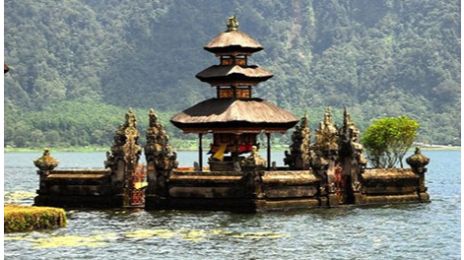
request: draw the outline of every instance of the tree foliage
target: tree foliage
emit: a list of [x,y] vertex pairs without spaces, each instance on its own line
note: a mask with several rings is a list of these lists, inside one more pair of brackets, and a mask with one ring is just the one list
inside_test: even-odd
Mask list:
[[374,167],[392,168],[398,164],[399,162],[401,167],[404,167],[402,162],[405,154],[414,142],[419,125],[417,121],[406,116],[400,116],[398,117],[388,117],[377,119],[367,128],[362,137],[362,140],[370,161]]
[[[240,29],[257,39],[265,49],[251,57],[250,61],[271,70],[275,76],[270,80],[258,86],[255,94],[294,111],[304,110],[311,111],[326,106],[341,108],[345,106],[365,125],[373,118],[407,114],[420,120],[422,127],[418,134],[418,142],[460,145],[460,121],[454,117],[460,106],[460,2],[455,0],[392,0],[378,1],[368,0],[336,1],[332,0],[286,1],[275,0],[257,1],[236,0],[228,1],[195,0],[149,1],[78,0],[61,1],[5,0],[5,61],[12,69],[5,77],[5,105],[21,115],[34,111],[36,116],[63,101],[88,103],[93,102],[125,109],[129,107],[153,107],[159,111],[179,111],[215,94],[214,90],[197,80],[194,74],[219,61],[201,48],[219,32],[224,31],[226,17],[236,13],[240,22]],[[7,134],[13,133],[16,122],[8,117],[5,125]],[[70,139],[68,130],[55,129],[63,142]],[[33,123],[24,123],[23,133],[39,130]],[[15,142],[26,144],[28,136],[15,135]],[[81,123],[77,123],[71,128],[82,132]],[[98,135],[84,139],[92,142]],[[45,140],[49,133],[43,133]],[[41,135],[35,132],[40,141]]]
[[[124,116],[128,109],[115,106],[93,102],[62,101],[55,103],[43,110],[39,111],[18,112],[10,107],[5,107],[5,117],[7,125],[5,135],[5,145],[13,147],[48,147],[85,146],[93,145],[100,146],[110,146],[113,141],[114,132],[120,124],[124,123]],[[148,108],[145,109],[137,108],[135,110],[138,122],[137,126],[141,133],[141,141],[144,142],[145,134],[148,124]],[[168,112],[158,112],[161,122],[166,125],[169,133],[180,136],[180,131],[168,123],[172,113]]]

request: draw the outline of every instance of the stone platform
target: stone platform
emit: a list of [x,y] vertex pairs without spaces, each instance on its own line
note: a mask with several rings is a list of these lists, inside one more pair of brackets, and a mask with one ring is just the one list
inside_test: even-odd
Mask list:
[[[166,182],[166,191],[162,194],[146,194],[146,209],[179,209],[226,210],[252,212],[256,211],[338,207],[348,205],[378,205],[404,203],[411,203],[430,202],[427,192],[420,192],[420,176],[414,173],[412,169],[367,169],[360,176],[356,187],[349,189],[336,188],[332,190],[324,188],[329,186],[324,182],[324,178],[319,176],[311,170],[292,170],[282,168],[271,171],[266,170],[245,172],[223,171],[202,171],[174,170]],[[351,201],[345,200],[346,197],[354,197]]]

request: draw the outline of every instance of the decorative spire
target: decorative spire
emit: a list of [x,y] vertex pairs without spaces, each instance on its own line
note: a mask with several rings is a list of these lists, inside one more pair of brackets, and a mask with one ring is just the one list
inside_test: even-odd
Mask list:
[[[154,144],[158,144],[162,146],[169,146],[168,144],[169,140],[169,136],[167,134],[163,125],[159,122],[158,117],[154,109],[150,109],[148,114],[149,116],[149,125],[146,133],[147,143],[146,147],[149,147]],[[160,149],[162,148],[157,147]]]
[[149,127],[156,127],[158,123],[158,118],[154,109],[152,107],[149,111]]
[[148,114],[149,116],[149,125],[146,134],[145,156],[146,156],[147,165],[152,165],[156,168],[158,173],[163,172],[167,173],[178,166],[178,162],[176,161],[177,155],[172,149],[169,143],[169,137],[166,132],[164,127],[159,121],[158,123],[158,118],[154,110],[150,109]]
[[311,136],[310,135],[310,129],[308,125],[307,113],[301,118],[300,125],[296,126],[294,131],[292,135],[292,143],[290,146],[290,154],[287,150],[285,153],[284,163],[290,166],[290,169],[296,169],[300,170],[309,168],[311,158],[310,149]]
[[230,17],[229,16],[227,23],[227,28],[226,32],[237,31],[239,26],[239,23],[235,15]]
[[115,132],[114,137],[114,141],[110,153],[107,153],[107,160],[105,163],[105,167],[110,167],[112,165],[116,166],[115,162],[119,159],[123,157],[126,162],[132,163],[135,168],[138,161],[140,154],[141,148],[138,144],[139,132],[137,129],[137,123],[136,116],[131,107],[125,115],[125,123],[119,126]]
[[339,130],[339,145],[340,149],[339,151],[339,155],[344,158],[355,158],[355,162],[360,166],[363,167],[367,164],[367,160],[365,158],[363,154],[363,146],[360,142],[360,132],[352,120],[350,115],[345,106],[343,114],[343,126]]
[[314,146],[316,153],[323,154],[327,155],[332,153],[338,151],[338,131],[336,125],[334,124],[330,108],[326,108],[323,121],[319,125],[319,129],[316,130],[316,138]]
[[324,124],[327,125],[332,123],[332,118],[331,111],[330,107],[326,107],[324,115]]
[[49,171],[53,170],[56,166],[57,167],[59,162],[50,155],[50,153],[49,149],[44,149],[43,156],[34,161],[34,165],[42,171],[42,172]]
[[136,118],[135,113],[134,113],[132,108],[129,108],[129,109],[125,116],[125,122],[124,126],[127,127],[136,127]]
[[350,131],[355,132],[358,134],[359,134],[359,129],[357,129],[357,128],[352,120],[350,115],[347,111],[347,109],[348,108],[344,107],[343,118],[343,126],[341,130],[347,133]]
[[332,133],[336,133],[337,131],[336,127],[333,121],[331,110],[330,106],[329,108],[328,106],[325,110],[323,122],[323,128],[327,130],[325,131]]
[[300,127],[303,128],[308,128],[308,121],[307,112],[305,112],[303,117],[301,119],[301,123]]
[[351,123],[351,119],[349,113],[347,111],[346,105],[344,108],[343,115],[343,122],[344,126],[346,126],[350,124]]
[[411,168],[417,172],[421,173],[425,173],[426,172],[426,168],[425,167],[430,161],[430,159],[422,154],[419,147],[416,147],[415,152],[414,154],[406,159],[406,161],[411,167]]

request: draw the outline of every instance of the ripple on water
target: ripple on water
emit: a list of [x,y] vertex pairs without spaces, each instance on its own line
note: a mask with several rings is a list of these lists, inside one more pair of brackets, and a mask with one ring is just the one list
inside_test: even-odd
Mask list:
[[[460,166],[459,162],[460,152],[442,153],[426,153],[432,160],[426,179],[432,203],[426,204],[357,208],[319,209],[302,211],[243,214],[225,212],[179,211],[107,210],[67,210],[68,226],[57,230],[9,234],[5,234],[5,259],[22,259],[26,253],[37,259],[92,259],[96,258],[149,259],[159,258],[176,259],[254,259],[442,259],[460,259]],[[5,167],[5,199],[31,205],[37,188],[38,178],[31,163],[23,161],[40,157],[39,153],[31,155],[8,155],[8,163]],[[99,167],[105,156],[101,155],[79,155],[88,167]],[[68,159],[70,167],[76,163],[73,153],[55,153],[56,157],[66,166]],[[15,160],[20,163],[19,167],[14,167]]]

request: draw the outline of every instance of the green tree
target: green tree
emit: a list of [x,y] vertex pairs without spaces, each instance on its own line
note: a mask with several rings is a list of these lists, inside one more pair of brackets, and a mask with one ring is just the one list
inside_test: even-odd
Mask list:
[[386,117],[375,120],[372,125],[369,126],[362,137],[362,142],[366,149],[369,159],[374,167],[391,168],[395,166],[399,162],[401,167],[404,167],[402,162],[405,154],[412,144],[416,136],[417,129],[420,127],[417,121],[406,116],[400,116],[398,117]]

